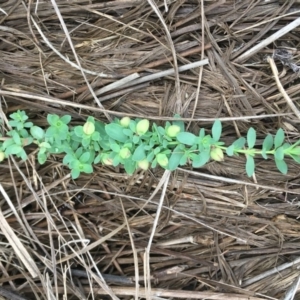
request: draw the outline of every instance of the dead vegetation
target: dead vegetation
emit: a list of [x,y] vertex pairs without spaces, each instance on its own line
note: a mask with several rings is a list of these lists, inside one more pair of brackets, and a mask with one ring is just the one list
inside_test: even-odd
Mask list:
[[[68,169],[62,165],[59,157],[50,157],[45,165],[37,165],[34,150],[26,163],[10,160],[0,166],[1,197],[0,224],[1,241],[0,256],[0,294],[5,299],[249,299],[297,299],[300,259],[299,224],[300,166],[289,160],[289,173],[285,177],[277,171],[273,161],[258,160],[255,178],[245,176],[245,157],[226,158],[223,163],[212,162],[202,169],[191,169],[189,165],[170,174],[159,169],[127,176],[122,169],[97,166],[92,176],[83,175],[76,182],[70,179]],[[279,127],[283,128],[289,141],[294,142],[299,139],[299,47],[299,1],[233,1],[179,0],[175,1],[131,0],[126,1],[0,0],[0,89],[2,118],[19,109],[26,110],[32,121],[43,127],[48,113],[71,114],[74,124],[82,123],[89,114],[100,120],[126,115],[144,117],[159,121],[167,120],[177,113],[186,119],[192,132],[202,127],[209,128],[215,118],[223,118],[224,139],[229,143],[252,127],[257,130],[260,143],[268,132],[274,134]],[[279,90],[267,56],[273,57],[279,71],[278,79],[289,99]],[[179,72],[178,68],[207,58],[209,64]],[[173,70],[168,76],[161,72]]]

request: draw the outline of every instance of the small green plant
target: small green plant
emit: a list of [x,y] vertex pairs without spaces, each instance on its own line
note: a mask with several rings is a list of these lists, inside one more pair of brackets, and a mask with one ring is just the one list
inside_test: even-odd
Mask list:
[[93,173],[93,164],[100,164],[114,166],[122,165],[127,173],[131,174],[139,168],[145,170],[158,166],[172,171],[189,163],[195,168],[202,167],[211,160],[218,161],[224,161],[224,154],[231,156],[242,154],[246,157],[245,169],[248,176],[253,176],[255,169],[255,156],[259,155],[266,159],[272,156],[280,173],[287,174],[288,168],[284,158],[290,157],[300,164],[300,140],[293,144],[286,143],[284,131],[279,128],[275,136],[269,134],[265,137],[261,149],[255,148],[256,138],[256,130],[249,127],[246,138],[241,137],[228,146],[220,140],[222,132],[222,125],[219,119],[215,121],[209,134],[202,128],[197,135],[185,131],[184,123],[178,115],[172,123],[166,122],[164,127],[159,126],[155,123],[150,124],[148,119],[131,119],[127,117],[116,119],[108,125],[89,117],[83,126],[68,126],[72,118],[68,115],[61,117],[50,114],[46,117],[50,127],[44,129],[27,121],[28,117],[24,111],[18,111],[10,115],[9,125],[11,129],[7,132],[7,137],[1,137],[0,150],[0,162],[11,154],[24,160],[28,157],[23,147],[33,144],[38,146],[37,159],[40,164],[45,163],[49,155],[64,154],[63,163],[71,169],[71,174],[73,179],[79,178],[80,173]]

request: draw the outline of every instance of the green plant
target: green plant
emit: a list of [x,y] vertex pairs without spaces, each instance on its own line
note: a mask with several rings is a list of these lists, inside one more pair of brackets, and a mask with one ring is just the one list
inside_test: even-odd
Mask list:
[[202,167],[211,160],[218,161],[224,161],[224,154],[231,156],[242,154],[246,157],[245,169],[248,176],[253,176],[255,169],[255,155],[261,155],[265,160],[272,156],[280,173],[287,174],[288,168],[284,158],[290,157],[300,164],[300,140],[293,144],[286,143],[284,131],[280,128],[274,137],[270,133],[265,137],[261,149],[255,148],[256,138],[256,132],[254,128],[249,128],[246,138],[241,137],[228,146],[220,140],[222,132],[222,125],[219,119],[215,121],[209,134],[202,128],[197,135],[185,131],[184,122],[177,116],[175,121],[166,123],[164,127],[159,126],[155,123],[150,124],[146,119],[137,119],[133,120],[127,117],[116,119],[108,124],[96,121],[93,117],[89,117],[83,126],[68,126],[72,118],[68,115],[61,117],[50,114],[46,117],[50,127],[44,129],[27,121],[28,117],[24,111],[18,111],[10,115],[9,125],[11,129],[7,132],[7,137],[0,138],[4,142],[0,143],[0,162],[10,155],[14,155],[24,160],[28,157],[23,147],[36,143],[38,148],[37,159],[40,164],[45,163],[49,155],[64,154],[63,163],[71,169],[72,179],[78,178],[81,173],[93,173],[93,164],[100,164],[115,166],[122,165],[127,173],[132,174],[138,167],[146,171],[149,167],[154,168],[158,165],[172,171],[189,163],[195,168]]

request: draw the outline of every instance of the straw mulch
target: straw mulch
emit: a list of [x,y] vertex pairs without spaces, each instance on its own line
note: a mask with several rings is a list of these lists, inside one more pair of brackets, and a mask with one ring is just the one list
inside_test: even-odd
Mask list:
[[[0,167],[1,198],[0,223],[0,295],[1,299],[268,299],[297,299],[300,260],[299,223],[300,166],[290,160],[288,175],[279,174],[273,160],[257,159],[255,177],[248,178],[245,171],[245,156],[226,158],[224,162],[211,162],[202,168],[193,169],[188,165],[170,174],[160,168],[128,176],[123,169],[97,166],[92,176],[84,175],[74,181],[70,179],[68,168],[62,165],[60,157],[50,157],[45,165],[37,165],[34,149],[28,149],[30,159],[25,162],[6,160]],[[74,124],[82,124],[88,115],[107,122],[107,118],[126,116],[147,117],[160,123],[180,113],[193,133],[203,127],[210,129],[214,119],[223,118],[223,139],[228,145],[239,136],[245,136],[249,127],[256,128],[259,145],[268,132],[274,134],[279,127],[284,128],[288,142],[299,140],[299,114],[297,106],[299,101],[299,27],[293,25],[299,15],[300,3],[294,0],[285,1],[183,0],[171,1],[151,0],[81,1],[53,0],[0,0],[0,89],[2,118],[19,109],[26,111],[32,121],[40,126],[45,126],[47,113],[70,114]],[[208,64],[181,72],[177,68],[208,59]],[[272,73],[272,61],[266,57],[273,57],[279,74]],[[277,88],[280,82],[288,98]],[[167,76],[159,72],[176,70]],[[138,82],[134,75],[144,79]]]

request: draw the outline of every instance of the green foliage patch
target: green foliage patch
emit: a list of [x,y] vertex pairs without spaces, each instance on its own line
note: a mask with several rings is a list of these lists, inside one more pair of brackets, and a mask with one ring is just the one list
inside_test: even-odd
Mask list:
[[228,146],[220,140],[222,133],[222,125],[219,119],[215,121],[209,134],[202,128],[197,135],[185,131],[184,122],[177,116],[175,122],[166,122],[164,127],[159,126],[155,123],[150,124],[148,119],[131,119],[127,117],[116,119],[108,124],[96,121],[93,117],[89,117],[83,126],[70,126],[71,116],[67,115],[61,117],[51,114],[47,115],[48,128],[42,128],[27,121],[28,117],[24,111],[18,111],[10,115],[8,124],[11,128],[7,133],[7,135],[0,144],[0,162],[11,154],[26,161],[27,157],[24,147],[33,143],[38,146],[37,160],[41,164],[45,163],[49,155],[64,154],[63,163],[71,169],[71,175],[74,180],[82,173],[93,173],[93,164],[100,164],[115,166],[122,165],[127,173],[131,174],[138,168],[145,170],[158,166],[172,171],[189,163],[195,168],[202,167],[211,160],[218,161],[224,161],[224,154],[231,156],[242,154],[246,156],[245,170],[249,177],[255,173],[255,155],[261,155],[265,160],[273,155],[276,166],[281,173],[287,174],[288,167],[284,159],[290,157],[300,164],[300,140],[293,144],[285,143],[285,132],[280,127],[274,137],[270,134],[265,137],[261,149],[255,148],[256,140],[256,130],[250,127],[246,137],[241,137]]

